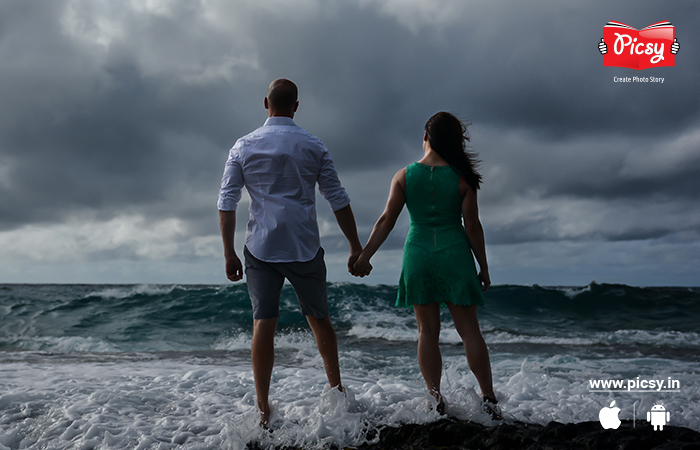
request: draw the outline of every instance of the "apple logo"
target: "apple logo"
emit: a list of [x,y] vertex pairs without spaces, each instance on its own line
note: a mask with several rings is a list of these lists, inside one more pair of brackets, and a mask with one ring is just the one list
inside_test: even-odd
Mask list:
[[610,407],[604,407],[600,410],[599,417],[600,422],[604,429],[616,429],[620,426],[621,422],[619,419],[618,415],[621,409],[615,406],[615,401],[611,401]]

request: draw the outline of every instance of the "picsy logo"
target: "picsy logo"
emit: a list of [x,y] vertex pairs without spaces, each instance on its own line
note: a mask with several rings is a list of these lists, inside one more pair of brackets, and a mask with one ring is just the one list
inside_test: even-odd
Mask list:
[[[640,70],[652,67],[675,66],[675,56],[680,46],[675,36],[675,28],[670,22],[666,21],[656,23],[639,30],[620,22],[610,21],[604,27],[604,36],[598,46],[600,53],[604,55],[604,66],[625,67]],[[608,51],[612,47],[612,52]]]

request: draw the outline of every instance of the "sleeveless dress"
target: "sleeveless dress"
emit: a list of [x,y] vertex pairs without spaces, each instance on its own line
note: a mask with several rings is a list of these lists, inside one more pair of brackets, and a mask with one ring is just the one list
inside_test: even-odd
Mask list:
[[462,221],[461,199],[459,189],[459,174],[450,166],[427,166],[416,162],[406,167],[406,185],[405,190],[406,204],[410,217],[410,227],[405,243],[396,306],[407,306],[437,302],[443,303],[448,302],[459,305],[481,305],[485,303],[478,278],[475,263]]

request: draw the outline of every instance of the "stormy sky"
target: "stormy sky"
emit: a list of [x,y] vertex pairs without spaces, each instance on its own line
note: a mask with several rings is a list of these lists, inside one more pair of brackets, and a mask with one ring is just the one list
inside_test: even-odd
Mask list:
[[[592,281],[641,285],[700,285],[700,4],[696,1],[632,1],[300,0],[294,2],[278,0],[0,0],[0,282],[93,283],[226,283],[215,202],[226,155],[236,139],[261,125],[267,116],[262,102],[271,79],[289,77],[300,87],[300,106],[295,122],[325,141],[351,199],[363,243],[384,206],[391,177],[398,170],[421,157],[422,128],[429,116],[443,109],[471,122],[471,148],[479,154],[484,182],[478,197],[494,284],[586,285]],[[665,19],[673,23],[680,47],[675,66],[637,70],[605,66],[597,46],[610,19],[639,29]],[[327,204],[321,199],[317,206],[331,281],[361,281],[345,274],[346,247]],[[396,284],[408,218],[404,210],[395,231],[373,261],[375,272],[361,282]],[[247,206],[245,199],[239,210],[238,249],[242,248]],[[615,82],[615,77],[663,77],[661,82]]]

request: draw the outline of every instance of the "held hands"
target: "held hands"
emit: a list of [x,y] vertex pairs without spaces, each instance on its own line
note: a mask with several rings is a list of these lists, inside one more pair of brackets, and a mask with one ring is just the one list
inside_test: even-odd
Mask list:
[[350,272],[352,274],[355,276],[362,277],[369,275],[373,268],[369,261],[369,259],[364,251],[356,259]]
[[355,271],[354,266],[355,263],[359,257],[362,252],[361,248],[359,251],[351,251],[350,257],[349,257],[347,266],[348,268],[349,273],[353,275],[354,276],[359,276],[359,274]]

